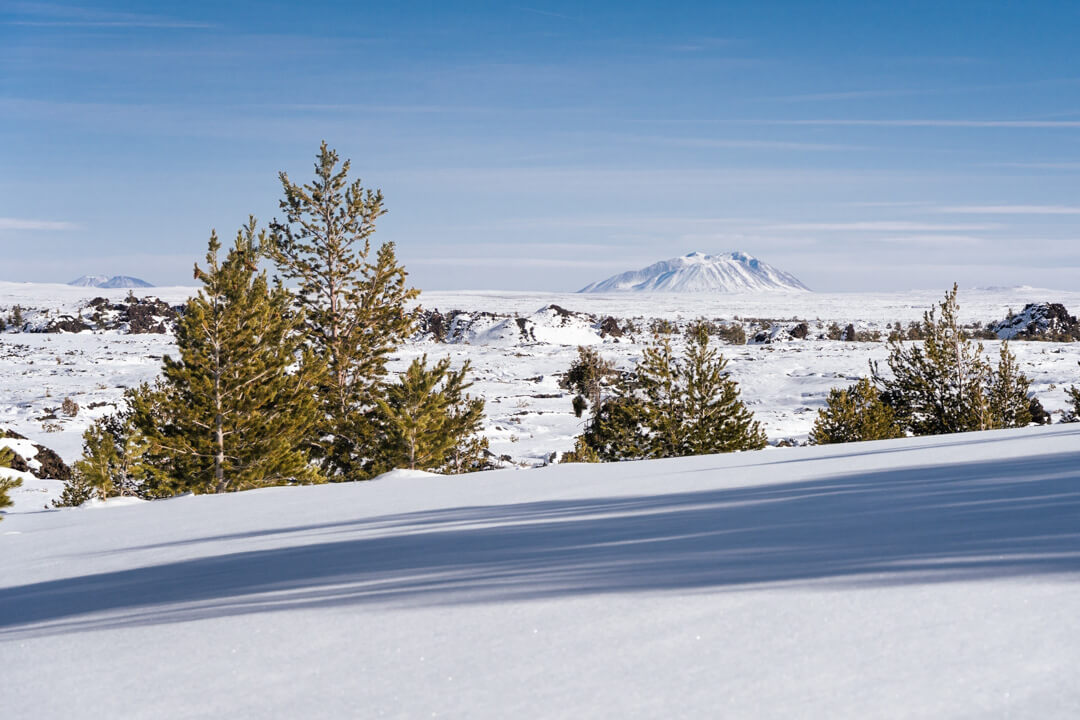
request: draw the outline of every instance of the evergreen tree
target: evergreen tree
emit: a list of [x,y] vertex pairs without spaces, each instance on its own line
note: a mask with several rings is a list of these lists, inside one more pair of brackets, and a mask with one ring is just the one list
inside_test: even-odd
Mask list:
[[916,435],[931,435],[1009,427],[1022,427],[1031,421],[1027,394],[1030,382],[1020,371],[1007,345],[1003,345],[996,371],[984,358],[982,344],[972,343],[958,323],[957,288],[955,284],[938,308],[927,312],[916,334],[922,338],[922,344],[907,344],[896,338],[889,341],[888,365],[892,377],[883,376],[876,364],[871,364],[875,381],[882,390],[882,399],[892,408],[900,425]]
[[408,336],[415,320],[405,305],[419,294],[406,286],[406,272],[397,262],[393,243],[382,244],[372,256],[371,240],[377,218],[384,214],[382,191],[365,190],[359,181],[348,181],[350,164],[347,160],[338,167],[339,157],[323,143],[315,165],[316,177],[310,184],[295,185],[284,171],[280,175],[285,197],[279,204],[286,220],[272,223],[272,256],[283,276],[298,283],[296,302],[304,312],[305,339],[326,367],[317,388],[322,412],[315,436],[320,438],[319,453],[323,471],[330,480],[354,480],[370,476],[378,450],[378,399],[383,390],[388,354]]
[[738,386],[726,370],[727,360],[709,345],[709,335],[699,331],[690,341],[686,356],[682,414],[683,422],[680,455],[710,454],[763,448],[768,440],[758,422],[754,421],[752,413],[740,399]]
[[1025,427],[1032,422],[1032,404],[1028,394],[1031,382],[1020,370],[1015,357],[1010,350],[1007,342],[1003,342],[1000,349],[998,366],[991,376],[987,390],[990,408],[990,418],[989,427],[994,428],[1016,428]]
[[210,238],[205,269],[195,266],[195,278],[204,284],[197,296],[190,299],[175,331],[180,359],[165,356],[162,383],[155,389],[135,394],[131,399],[135,424],[150,442],[147,494],[166,495],[178,492],[225,492],[279,484],[318,482],[318,473],[309,465],[309,443],[318,412],[312,390],[317,361],[301,351],[302,341],[299,330],[304,317],[291,311],[291,297],[280,284],[270,289],[265,274],[256,272],[264,234],[257,234],[253,217],[239,233],[224,262],[218,260],[220,245],[215,233]]
[[726,371],[726,360],[709,345],[709,335],[702,331],[694,333],[684,358],[677,358],[666,337],[647,349],[634,371],[617,382],[615,394],[595,407],[590,421],[571,452],[564,455],[563,462],[586,462],[669,457],[759,449],[766,445],[766,436],[740,398],[737,385]]
[[[12,506],[13,502],[8,494],[12,490],[21,486],[22,480],[19,478],[11,476],[6,476],[0,471],[0,510]],[[0,469],[11,467],[14,454],[10,449],[5,447],[0,449]]]
[[101,501],[119,495],[137,495],[146,478],[148,467],[144,461],[149,445],[147,438],[135,428],[131,399],[137,391],[126,392],[130,407],[95,421],[82,435],[82,457],[72,468],[75,474],[58,505],[74,504],[81,505],[92,491]]
[[810,444],[817,445],[897,438],[904,436],[904,432],[896,422],[892,409],[881,401],[880,395],[868,379],[863,378],[847,389],[834,388],[830,391],[826,407],[820,410],[809,437]]
[[469,397],[464,391],[472,384],[467,381],[468,363],[458,370],[451,370],[448,357],[428,368],[426,355],[413,361],[396,383],[388,383],[377,401],[386,439],[378,463],[382,469],[402,468],[457,472],[476,469],[487,446],[475,436],[483,418],[484,400]]
[[1080,422],[1080,387],[1072,386],[1065,391],[1069,398],[1070,406],[1067,410],[1062,422]]
[[596,407],[602,400],[605,390],[609,389],[617,376],[617,372],[611,362],[603,359],[595,349],[587,346],[578,346],[578,357],[571,366],[560,383],[562,387],[577,393],[573,403],[576,415],[580,417],[585,409],[590,406]]

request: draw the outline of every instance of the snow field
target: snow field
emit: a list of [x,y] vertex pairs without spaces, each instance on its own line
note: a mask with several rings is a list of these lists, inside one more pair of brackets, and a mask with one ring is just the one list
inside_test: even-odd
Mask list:
[[5,712],[14,717],[344,717],[597,718],[707,717],[1066,718],[1080,712],[1078,581],[1080,577],[1080,425],[604,465],[560,465],[528,472],[500,471],[451,478],[399,472],[369,483],[260,490],[221,496],[184,497],[133,506],[10,515],[0,526],[0,659],[6,674]]

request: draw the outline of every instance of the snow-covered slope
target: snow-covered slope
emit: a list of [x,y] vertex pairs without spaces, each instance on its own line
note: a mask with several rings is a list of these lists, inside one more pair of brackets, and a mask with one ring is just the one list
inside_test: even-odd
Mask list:
[[84,275],[68,283],[68,285],[82,287],[94,287],[111,289],[124,288],[148,288],[154,286],[150,283],[136,277],[124,276]]
[[84,275],[66,284],[71,286],[82,287],[101,287],[110,280],[109,276],[105,275]]
[[767,291],[808,291],[809,289],[793,276],[744,253],[738,252],[716,255],[694,252],[685,256],[659,262],[637,271],[626,272],[587,286],[578,292],[587,293],[619,292],[628,291],[661,292],[726,293]]
[[1080,712],[1080,594],[1080,425],[608,465],[568,465],[449,478],[404,473],[372,482],[191,497],[127,506],[8,515],[0,525],[0,664],[4,669],[4,715],[13,718],[343,717],[562,718],[1068,718]]

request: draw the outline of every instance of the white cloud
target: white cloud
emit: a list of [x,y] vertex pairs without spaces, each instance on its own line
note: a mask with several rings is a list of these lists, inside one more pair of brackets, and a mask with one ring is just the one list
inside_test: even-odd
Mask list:
[[0,217],[0,231],[9,230],[22,230],[26,231],[45,230],[71,230],[78,229],[77,225],[73,223],[61,221],[54,221]]
[[781,224],[770,226],[769,230],[830,231],[913,232],[977,231],[998,228],[997,224],[949,224],[896,221],[860,221],[856,222],[800,223]]
[[992,128],[1080,128],[1080,120],[976,120],[970,119],[948,120],[922,119],[818,119],[814,120],[795,120],[771,121],[770,124],[793,125],[846,126],[917,127]]
[[954,206],[941,208],[940,212],[961,214],[1036,215],[1080,215],[1080,207],[1072,206],[1040,205],[990,205],[986,206]]

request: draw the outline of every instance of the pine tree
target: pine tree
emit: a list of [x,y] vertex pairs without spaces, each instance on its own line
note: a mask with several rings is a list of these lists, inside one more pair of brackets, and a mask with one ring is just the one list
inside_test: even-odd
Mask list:
[[753,420],[753,414],[740,399],[738,386],[726,370],[727,360],[709,345],[709,335],[699,331],[690,340],[685,363],[685,387],[682,400],[683,427],[681,431],[682,441],[679,451],[680,455],[710,454],[763,448],[768,440],[759,424]]
[[393,242],[381,245],[372,259],[371,239],[377,219],[385,213],[381,191],[364,190],[359,180],[348,181],[349,160],[338,166],[339,157],[323,142],[316,162],[314,182],[303,185],[294,184],[285,172],[279,173],[285,196],[280,205],[286,220],[272,222],[271,254],[283,277],[298,282],[296,302],[304,312],[305,339],[326,367],[317,389],[323,412],[316,432],[323,471],[333,481],[361,479],[370,476],[378,450],[378,399],[384,387],[387,356],[409,335],[415,319],[405,306],[419,294],[406,286],[406,271],[397,263]]
[[[19,478],[6,475],[0,471],[0,510],[7,508],[12,506],[13,502],[8,494],[12,490],[21,486],[23,481]],[[0,447],[0,469],[11,467],[14,454],[9,448],[4,447]]]
[[1010,350],[1007,342],[1003,342],[1000,349],[998,366],[991,376],[987,389],[991,417],[989,425],[992,428],[1024,428],[1032,422],[1032,404],[1028,394],[1031,382],[1020,370],[1015,357]]
[[726,360],[715,350],[709,347],[709,335],[702,331],[693,334],[684,359],[676,357],[668,340],[663,337],[645,351],[634,371],[616,382],[614,395],[596,406],[583,434],[578,438],[574,450],[564,456],[563,462],[587,462],[672,457],[763,448],[766,443],[765,434],[739,396],[738,386],[726,371]]
[[882,390],[882,398],[893,410],[900,425],[916,435],[930,435],[1010,427],[1023,427],[1031,421],[1030,401],[1027,397],[1030,382],[1020,371],[1007,345],[1003,344],[996,370],[983,358],[983,345],[971,342],[958,323],[957,285],[935,309],[927,312],[916,334],[922,338],[922,345],[914,343],[907,345],[899,339],[890,340],[887,363],[892,377],[883,376],[875,363],[871,364],[875,382]]
[[562,387],[577,393],[573,401],[574,412],[579,418],[590,405],[594,407],[598,405],[618,374],[612,363],[602,358],[596,350],[587,346],[578,346],[578,357],[571,366],[560,383]]
[[1080,387],[1072,386],[1065,391],[1069,397],[1070,407],[1066,412],[1062,422],[1080,422]]
[[817,445],[887,439],[903,437],[904,433],[896,422],[892,409],[881,401],[879,393],[869,380],[864,378],[846,389],[835,388],[830,391],[826,407],[820,410],[809,437],[810,444]]
[[428,368],[426,355],[413,361],[396,383],[388,383],[377,401],[386,438],[378,464],[382,469],[401,468],[443,471],[466,471],[474,468],[486,447],[476,436],[483,417],[484,400],[469,397],[464,391],[471,385],[466,378],[469,367],[467,362],[459,370],[451,370],[448,357]]
[[318,473],[310,466],[308,445],[319,412],[311,390],[318,361],[301,351],[302,341],[299,331],[303,316],[292,312],[290,294],[279,284],[270,289],[265,273],[256,273],[265,235],[257,232],[253,217],[241,231],[223,263],[218,260],[220,245],[215,233],[210,237],[205,269],[195,266],[195,278],[204,284],[198,295],[190,300],[175,332],[180,358],[165,357],[162,383],[156,388],[135,394],[131,399],[135,425],[149,440],[147,494],[166,495],[178,492],[225,492],[279,484],[318,482]]
[[[79,483],[92,487],[99,499],[120,496],[137,495],[148,471],[143,459],[149,448],[149,440],[134,426],[134,413],[130,406],[119,412],[96,420],[83,434],[83,457],[75,463],[73,470],[80,479]],[[72,491],[76,497],[81,496],[82,490]],[[130,399],[135,391],[129,391],[126,396]]]

